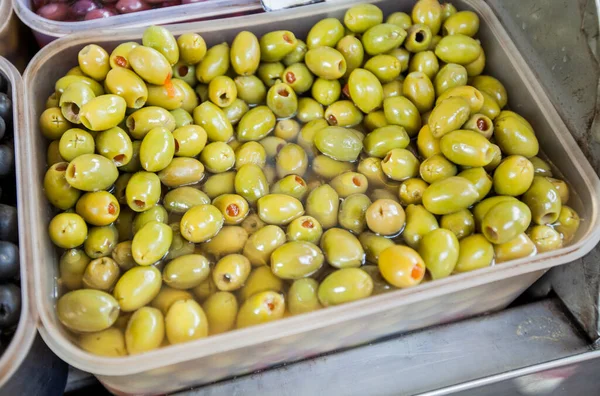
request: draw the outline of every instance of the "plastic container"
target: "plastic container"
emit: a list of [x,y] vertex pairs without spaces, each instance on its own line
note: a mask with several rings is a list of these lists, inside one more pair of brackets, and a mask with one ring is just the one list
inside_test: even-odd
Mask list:
[[[57,295],[57,256],[46,231],[51,209],[44,196],[41,183],[45,170],[45,151],[47,143],[38,132],[38,116],[43,111],[46,98],[53,90],[53,83],[76,63],[78,51],[88,43],[97,43],[110,50],[121,42],[141,39],[143,30],[89,32],[54,42],[42,50],[32,61],[25,75],[27,114],[27,156],[22,155],[23,165],[31,170],[25,185],[26,208],[32,221],[27,234],[28,242],[32,247],[36,306],[40,315],[39,330],[44,339],[57,355],[72,365],[97,376],[110,391],[125,394],[149,394],[166,393],[339,349],[358,345],[386,336],[504,308],[545,272],[548,268],[570,262],[588,253],[600,239],[599,207],[600,181],[547,97],[541,86],[488,6],[479,0],[455,0],[456,8],[476,11],[481,19],[480,37],[488,58],[488,72],[503,81],[510,94],[510,105],[535,125],[541,146],[550,159],[556,159],[559,169],[569,182],[575,197],[570,203],[584,219],[573,243],[563,249],[424,284],[416,288],[396,291],[348,304],[241,330],[234,331],[184,344],[166,347],[140,356],[105,358],[89,354],[78,348],[58,320],[55,310]],[[324,17],[341,17],[352,2],[325,3],[276,12],[229,19],[225,25],[221,20],[169,26],[174,35],[192,31],[201,33],[209,45],[232,40],[240,30],[249,30],[259,35],[278,29],[287,29],[304,38],[310,27]],[[414,0],[372,0],[388,14],[395,11],[410,11]]]
[[0,55],[13,63],[18,69],[22,71],[25,69],[27,62],[27,55],[28,49],[23,46],[24,41],[22,35],[23,27],[14,13],[12,9],[12,5],[11,0],[0,0]]
[[[55,39],[71,34],[79,34],[94,29],[131,28],[153,25],[161,25],[207,19],[221,18],[230,15],[253,13],[261,12],[263,9],[259,0],[213,0],[185,5],[181,5],[120,15],[108,18],[76,22],[64,22],[49,20],[38,15],[31,9],[31,0],[12,0],[15,11],[22,21],[31,28],[39,45],[43,47]],[[0,0],[10,2],[11,0]]]
[[22,123],[24,116],[23,86],[21,77],[17,70],[5,59],[0,56],[0,74],[9,81],[11,98],[13,105],[13,124],[16,161],[16,176],[18,204],[19,250],[22,303],[22,309],[20,319],[15,333],[7,349],[0,357],[0,390],[22,364],[30,349],[35,338],[37,317],[33,300],[30,296],[31,284],[30,268],[27,266],[32,262],[31,255],[30,239],[25,236],[30,223],[23,199],[23,191],[25,167],[20,157],[25,149],[22,145],[21,137],[24,132]]

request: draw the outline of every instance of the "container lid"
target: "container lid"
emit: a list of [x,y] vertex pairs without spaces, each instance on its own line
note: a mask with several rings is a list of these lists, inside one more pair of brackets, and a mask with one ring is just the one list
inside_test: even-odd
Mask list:
[[[31,223],[26,218],[26,214],[23,205],[18,204],[18,223],[20,244],[19,249],[22,306],[20,319],[14,335],[8,347],[0,358],[0,389],[18,369],[29,352],[36,335],[37,314],[35,308],[34,300],[30,294],[32,290],[28,267],[31,262],[31,253],[32,249],[24,235],[27,225]],[[21,128],[24,117],[23,84],[21,77],[15,67],[4,58],[0,56],[0,74],[7,78],[10,84],[10,92],[13,105],[13,126],[15,150],[15,157],[19,152]],[[15,161],[16,185],[18,197],[22,197],[22,184],[24,179],[23,174],[27,168],[23,166],[22,161]],[[8,3],[6,0],[0,0],[0,2]]]
[[[234,14],[262,11],[263,9],[259,0],[214,0],[143,11],[127,14],[122,14],[111,17],[84,21],[69,22],[55,21],[41,17],[31,10],[30,0],[12,0],[15,12],[24,23],[36,32],[55,37],[61,37],[73,33],[95,29],[144,27],[151,25],[162,25],[208,18],[214,18]],[[10,2],[11,0],[0,0],[0,2]]]

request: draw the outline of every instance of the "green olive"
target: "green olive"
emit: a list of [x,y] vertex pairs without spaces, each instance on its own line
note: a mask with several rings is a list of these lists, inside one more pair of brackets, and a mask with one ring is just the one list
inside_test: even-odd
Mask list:
[[125,118],[126,103],[124,99],[117,95],[108,94],[94,97],[81,107],[79,114],[79,119],[86,128],[95,131],[99,131],[109,129],[118,125]]
[[236,35],[232,43],[230,53],[231,61],[231,65],[236,73],[243,76],[254,74],[258,68],[260,61],[260,45],[257,37],[253,33],[246,31],[242,31]]
[[278,31],[272,31],[262,36],[259,41],[260,45],[260,51],[261,61],[266,62],[277,62],[283,59],[287,55],[294,50],[297,44],[297,40],[293,33],[289,31],[282,30]]
[[359,267],[365,262],[365,253],[358,239],[351,232],[337,228],[331,228],[324,233],[321,239],[320,244],[322,250],[325,256],[326,261],[332,266],[336,268],[344,268]]
[[157,262],[166,255],[172,242],[173,234],[172,229],[166,224],[156,221],[150,221],[139,230],[134,236],[132,243],[132,252],[134,260],[140,265],[144,266],[148,266]]
[[246,164],[239,168],[235,176],[235,192],[245,198],[250,204],[254,204],[257,200],[269,192],[269,186],[265,175],[260,167],[254,164]]
[[482,167],[487,165],[494,159],[495,151],[489,141],[483,136],[476,132],[468,130],[456,130],[443,135],[440,140],[440,148],[445,157],[449,159],[456,164],[464,166],[477,167]]
[[419,168],[419,173],[423,181],[430,184],[448,177],[455,176],[457,173],[457,168],[455,164],[451,162],[439,153],[428,158],[422,162]]
[[378,262],[380,254],[386,249],[391,246],[395,245],[393,241],[390,239],[367,231],[360,234],[359,236],[359,240],[366,254],[366,261],[375,264]]
[[446,277],[450,275],[454,269],[457,263],[459,255],[459,242],[454,233],[448,230],[442,228],[438,228],[423,236],[419,248],[419,252],[431,276],[434,280]]
[[316,280],[309,278],[294,280],[288,292],[287,299],[288,309],[292,315],[297,315],[302,313],[311,312],[322,308],[322,307],[318,299],[317,293],[319,284]]
[[459,242],[459,255],[457,264],[454,271],[458,273],[466,272],[491,266],[494,258],[494,248],[492,244],[486,240],[484,236],[480,234],[474,234],[466,237]]
[[329,185],[322,185],[311,191],[307,199],[305,208],[306,210],[306,214],[315,218],[321,225],[324,230],[335,226],[338,221],[339,197],[336,191]]
[[425,24],[417,23],[409,27],[407,31],[407,35],[406,39],[404,43],[404,47],[409,51],[413,53],[417,53],[429,50],[431,46],[431,42],[433,41],[433,34],[430,27]]
[[321,238],[323,231],[319,222],[314,218],[310,216],[301,216],[292,221],[287,228],[286,236],[289,241],[302,241],[318,244]]
[[399,188],[399,193],[400,203],[405,206],[413,204],[417,205],[422,203],[422,197],[425,190],[429,185],[429,184],[419,178],[411,178],[402,182]]
[[271,186],[271,193],[276,194],[283,194],[291,196],[299,200],[303,200],[306,196],[308,192],[308,188],[306,182],[299,175],[290,174],[277,181],[274,185]]
[[59,261],[59,268],[60,276],[59,280],[60,284],[65,286],[69,290],[83,289],[83,277],[87,267],[91,260],[82,249],[69,249],[64,252]]
[[530,187],[520,199],[531,209],[532,220],[535,224],[542,225],[548,225],[557,221],[560,215],[562,205],[560,195],[556,188],[547,178],[540,176],[535,176]]
[[59,148],[59,141],[57,140],[53,140],[48,146],[46,157],[46,162],[49,167],[61,162],[64,162],[64,160],[60,155]]
[[267,98],[266,102],[269,109],[279,118],[288,118],[296,115],[298,108],[298,100],[295,91],[287,84],[282,82],[278,82],[271,87],[267,93]]
[[410,204],[406,209],[406,226],[402,232],[402,235],[406,244],[414,249],[418,249],[422,238],[425,235],[439,227],[437,220],[434,215],[429,212],[421,205]]
[[332,80],[340,78],[346,73],[347,64],[343,55],[338,51],[329,47],[317,47],[306,52],[305,61],[307,66],[313,74],[323,79]]
[[69,121],[76,124],[80,124],[81,122],[79,114],[81,107],[95,97],[93,90],[86,84],[79,82],[73,82],[68,86],[60,97],[59,102],[56,106],[49,106],[52,107],[60,106],[62,115]]
[[308,48],[305,42],[297,38],[297,44],[295,48],[284,57],[282,61],[285,65],[285,66],[289,66],[295,63],[303,62],[306,53]]
[[353,35],[347,35],[337,42],[336,48],[344,57],[346,61],[347,68],[344,77],[348,77],[355,69],[360,67],[363,63],[364,57],[364,49],[362,43],[359,38],[358,38]]
[[[316,119],[320,119],[324,117],[324,113],[323,106],[314,99],[306,97],[304,98],[300,98],[298,102],[298,112],[296,116],[300,122],[307,123]],[[295,120],[290,119],[286,120],[281,120],[278,124],[284,121],[294,122]],[[277,137],[277,130],[275,134]],[[299,124],[298,126],[298,132],[299,130]]]
[[263,100],[266,95],[266,90],[263,96],[262,91],[265,86],[270,88],[278,82],[283,79],[283,74],[285,70],[285,66],[280,62],[264,62],[259,66],[257,74],[260,79],[261,83],[256,85],[259,85],[253,88],[258,88],[252,97],[258,97],[262,96]]
[[95,355],[101,356],[112,357],[126,356],[127,354],[124,335],[122,330],[117,328],[110,328],[98,332],[86,333],[79,335],[78,344],[82,349]]
[[450,97],[439,103],[433,110],[429,118],[428,123],[431,133],[434,138],[440,138],[446,134],[459,129],[470,117],[470,106],[468,101],[461,97]]
[[395,287],[402,288],[406,288],[414,286],[423,281],[426,271],[426,267],[423,259],[413,248],[397,245],[384,250],[381,254],[378,264],[378,268],[381,275],[385,280]]
[[271,133],[275,127],[276,123],[276,116],[270,108],[266,106],[257,106],[247,112],[241,119],[237,127],[237,138],[241,141],[257,141],[262,139]]
[[[300,126],[299,122],[293,119],[287,119],[285,120],[281,120],[277,122],[274,132],[274,136],[285,140],[289,142],[295,140],[298,135],[300,131]],[[301,98],[304,99],[310,99],[308,98]],[[308,120],[307,123],[312,120]],[[300,109],[300,103],[299,106]]]
[[432,110],[435,100],[435,91],[432,82],[426,74],[422,72],[412,72],[408,74],[403,83],[403,95],[407,98],[412,101],[419,111],[421,113],[422,113]]
[[409,150],[405,149],[396,148],[389,151],[381,162],[381,167],[384,173],[392,180],[401,181],[417,176],[420,164],[417,158]]
[[309,276],[319,270],[323,264],[324,260],[323,254],[317,246],[309,242],[303,241],[293,241],[282,245],[276,249],[271,256],[271,269],[275,275],[282,279],[299,279]]
[[309,50],[311,49],[325,46],[330,47],[335,47],[337,43],[344,35],[344,27],[340,21],[336,18],[323,18],[313,26],[308,33],[306,41]]
[[140,148],[140,161],[143,168],[149,172],[158,172],[166,168],[173,158],[175,150],[174,138],[171,132],[167,129],[162,127],[152,129],[148,132],[142,141]]
[[163,185],[173,188],[200,182],[204,177],[204,167],[201,162],[193,158],[180,157],[178,158],[174,158],[165,169],[161,170],[158,174],[160,180]]
[[153,48],[163,54],[172,66],[177,63],[179,59],[179,50],[178,43],[170,32],[170,31],[163,27],[159,26],[151,26],[146,28],[143,34],[142,41],[143,45],[147,47]]
[[132,138],[140,140],[144,138],[147,133],[151,130],[158,127],[164,127],[170,131],[174,131],[176,127],[176,121],[172,114],[162,108],[154,106],[150,106],[139,109],[126,118],[126,125]]
[[207,49],[206,44],[203,38],[199,35],[195,33],[184,33],[177,39],[177,43],[179,48],[180,56],[181,60],[189,64],[196,64],[201,61],[204,57]]
[[494,190],[497,194],[502,195],[519,196],[523,194],[530,188],[534,178],[534,168],[532,163],[526,158],[522,156],[514,155],[504,159],[496,169],[494,173]]
[[235,163],[235,151],[227,144],[221,141],[218,141],[207,144],[200,154],[199,159],[207,170],[213,173],[222,173],[234,167]]
[[520,155],[529,158],[537,155],[539,151],[539,144],[534,132],[528,123],[523,122],[518,117],[499,117],[494,123],[494,136],[498,145],[506,155]]
[[383,100],[383,89],[377,77],[368,70],[357,68],[350,75],[348,81],[350,96],[352,100],[363,113],[368,113],[382,106]]
[[163,285],[160,290],[158,294],[152,301],[150,304],[153,308],[159,309],[163,315],[166,315],[169,309],[176,301],[192,299],[193,297],[190,292],[182,290],[175,289],[165,285]]
[[176,301],[170,308],[165,318],[165,331],[167,339],[170,344],[174,344],[187,342],[208,336],[208,320],[202,308],[197,302],[192,299]]
[[352,7],[347,10],[344,16],[344,25],[351,31],[355,33],[363,33],[370,28],[383,22],[383,14],[380,8],[371,4],[360,4]]
[[435,48],[435,52],[439,59],[447,63],[454,63],[462,65],[467,65],[478,59],[482,50],[479,42],[468,36],[460,34],[455,34],[443,37]]
[[327,107],[324,114],[325,118],[331,126],[347,127],[354,126],[361,123],[363,119],[363,113],[356,107],[352,101],[342,100],[334,103]]
[[196,243],[204,242],[215,236],[221,229],[224,223],[224,218],[219,209],[212,205],[206,204],[201,204],[203,205],[194,206],[186,212],[181,220],[180,227],[182,236],[188,241]]
[[220,174],[210,175],[202,186],[201,189],[209,198],[213,199],[220,195],[228,193],[234,193],[235,189],[234,184],[236,175],[236,171],[228,171]]
[[410,141],[410,138],[403,127],[395,125],[389,125],[374,130],[366,136],[363,142],[365,152],[371,156],[380,158],[384,158],[389,151],[393,149],[403,149],[407,147]]
[[133,257],[131,248],[132,242],[129,240],[117,244],[111,255],[113,259],[119,266],[122,271],[127,271],[137,265]]
[[453,88],[467,85],[468,73],[464,66],[451,63],[442,67],[434,78],[434,85],[437,98],[447,91]]
[[225,115],[232,125],[238,124],[241,119],[249,110],[249,108],[246,102],[239,98],[236,98],[231,104],[223,109]]
[[281,319],[283,317],[285,310],[285,303],[282,295],[273,291],[264,291],[256,294],[247,299],[242,305],[238,313],[236,321],[236,328],[243,328],[269,322],[275,320]]
[[112,52],[109,58],[109,64],[112,69],[121,68],[132,69],[128,59],[129,52],[134,48],[139,46],[140,44],[136,42],[125,42],[118,45]]
[[386,119],[390,124],[399,125],[404,127],[409,136],[412,137],[416,136],[421,127],[421,119],[420,114],[417,108],[409,99],[402,96],[392,97],[384,99],[384,103],[383,105]]
[[237,95],[239,99],[241,99],[250,105],[254,105],[262,103],[266,96],[266,92],[265,84],[257,77],[253,75],[248,76],[238,76],[234,78],[234,82],[236,86],[237,90]]
[[536,247],[537,253],[542,253],[554,250],[560,249],[563,245],[563,240],[560,232],[559,232],[550,226],[542,225],[537,225],[530,228],[527,232],[527,234]]
[[132,312],[150,303],[159,293],[161,284],[161,274],[154,266],[138,266],[132,268],[123,274],[115,286],[113,294],[120,306],[122,311],[127,312]]
[[148,307],[142,307],[131,316],[127,325],[125,332],[125,341],[128,353],[132,355],[149,351],[159,348],[163,341],[165,333],[165,323],[162,312],[156,308]]
[[443,13],[443,9],[438,0],[418,0],[412,9],[412,14],[411,14],[413,23],[421,23],[430,27],[433,34],[437,34],[439,31],[442,23]]
[[406,30],[407,29],[412,25],[412,21],[411,16],[406,13],[402,12],[395,12],[387,16],[386,23],[390,23],[395,24],[401,27]]
[[459,240],[461,240],[466,237],[474,233],[475,229],[475,222],[474,217],[468,209],[464,209],[457,212],[451,214],[447,214],[441,217],[440,221],[440,225],[442,228],[447,229],[454,233]]
[[406,31],[397,25],[386,23],[382,23],[371,27],[364,32],[362,36],[362,42],[366,53],[370,55],[375,55],[387,52],[401,45],[407,36]]
[[225,75],[229,69],[230,63],[230,49],[228,43],[222,43],[212,47],[207,51],[205,56],[202,60],[196,67],[196,78],[202,83],[207,84],[211,82],[215,77]]
[[530,223],[532,218],[532,213],[528,206],[521,202],[517,201],[506,201],[497,204],[490,208],[483,218],[481,224],[481,230],[484,236],[491,242],[497,244],[502,244],[510,241],[526,230]]
[[221,291],[212,295],[204,302],[202,306],[207,318],[210,335],[218,334],[229,331],[235,326],[235,322],[238,311],[238,304],[235,295],[228,292],[221,292]]
[[289,224],[294,219],[304,214],[304,209],[302,203],[297,199],[288,195],[282,194],[268,194],[258,199],[257,204],[257,211],[261,220],[268,224],[280,225],[280,226]]
[[396,201],[389,199],[378,199],[371,204],[365,213],[367,225],[370,230],[381,235],[392,236],[397,234],[401,231],[405,224],[405,214],[401,205]]
[[370,276],[364,271],[358,268],[345,268],[336,271],[327,276],[318,287],[318,297],[321,304],[326,307],[329,306],[342,304],[368,297],[370,296],[373,290],[373,282]]
[[84,130],[77,128],[71,128],[62,135],[59,142],[59,151],[60,155],[65,161],[69,162],[81,155],[88,154],[93,154],[95,151],[95,145],[93,136]]
[[235,150],[236,160],[235,164],[235,168],[238,169],[242,166],[246,164],[254,164],[264,168],[266,161],[266,153],[264,147],[260,143],[253,141],[249,142],[245,143]]
[[85,154],[79,156],[70,162],[66,170],[65,179],[73,187],[83,191],[95,191],[108,189],[118,179],[118,171],[114,163],[110,160],[100,155],[94,154]]
[[426,123],[420,130],[417,136],[417,146],[419,154],[424,158],[428,158],[433,156],[437,154],[441,154],[441,149],[439,144],[439,140],[433,136],[429,127]]
[[163,281],[169,286],[176,289],[189,289],[199,285],[210,275],[210,268],[209,261],[203,256],[195,254],[188,254],[176,258],[168,263],[163,270]]
[[580,218],[575,210],[563,204],[557,222],[553,224],[555,230],[559,232],[562,236],[564,244],[566,244],[572,241],[576,234],[580,224]]
[[145,46],[138,46],[130,50],[128,57],[129,63],[135,73],[150,84],[161,85],[168,83],[171,79],[172,73],[171,63],[165,58],[165,56],[155,49]]
[[[435,76],[436,78],[439,70],[439,64],[438,60],[433,51],[424,51],[415,54],[411,59],[409,65],[409,73],[416,72],[421,72],[425,74],[432,82]],[[465,73],[465,84],[466,82],[466,71]],[[436,91],[437,94],[437,88]]]
[[341,87],[340,83],[337,79],[333,80],[329,80],[324,78],[317,78],[314,83],[312,87],[311,92],[312,96],[316,101],[325,106],[329,106],[330,105],[339,99],[341,92]]
[[456,176],[452,176],[434,183],[427,188],[423,194],[423,204],[426,209],[432,213],[438,215],[450,214],[469,207],[479,199],[479,194],[474,185],[468,180],[464,178]]
[[127,204],[134,212],[142,212],[152,207],[159,201],[161,193],[161,185],[159,177],[155,174],[150,172],[137,172],[132,176],[127,185],[126,192]]
[[133,154],[133,145],[131,139],[124,130],[118,127],[115,127],[108,130],[100,132],[96,135],[95,142],[97,152],[107,158],[112,160],[118,168],[127,164],[131,161]]
[[205,102],[194,109],[193,114],[194,122],[205,130],[209,141],[217,141],[226,142],[230,140],[233,135],[233,127],[225,115],[222,109],[210,102]]
[[86,268],[82,278],[83,286],[88,289],[95,289],[109,292],[113,287],[119,278],[120,272],[119,266],[117,264],[112,258],[106,257],[102,257],[91,261]]
[[513,239],[505,243],[494,245],[495,262],[498,264],[504,262],[534,255],[536,252],[536,246],[526,234],[522,233]]
[[314,138],[314,142],[318,150],[324,154],[338,161],[355,161],[362,150],[363,146],[362,140],[352,130],[337,126],[330,126],[317,131]]
[[110,294],[97,290],[83,289],[69,292],[59,298],[56,307],[59,321],[69,329],[78,332],[95,332],[107,329],[115,322],[119,314],[119,306],[117,302]]
[[69,184],[66,178],[66,172],[68,168],[68,164],[65,162],[58,162],[58,163],[51,165],[44,177],[43,187],[46,197],[52,205],[60,209],[65,210],[72,208],[78,202],[81,192]]

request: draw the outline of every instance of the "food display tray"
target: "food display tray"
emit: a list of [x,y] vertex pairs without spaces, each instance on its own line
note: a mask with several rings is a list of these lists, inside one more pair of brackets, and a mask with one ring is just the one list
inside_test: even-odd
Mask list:
[[[600,240],[599,206],[600,181],[546,95],[540,84],[487,4],[477,0],[453,0],[458,10],[472,10],[480,16],[481,24],[478,36],[487,54],[486,73],[501,79],[509,94],[509,107],[521,114],[533,124],[543,151],[555,165],[553,170],[569,182],[573,198],[569,203],[582,217],[580,229],[571,244],[558,250],[427,283],[414,288],[395,291],[347,304],[281,320],[264,325],[237,330],[187,343],[165,347],[142,355],[113,358],[94,356],[80,349],[58,320],[55,309],[57,297],[58,258],[46,231],[52,210],[42,191],[42,181],[46,170],[45,157],[47,142],[39,133],[38,118],[44,108],[46,99],[53,90],[54,82],[76,64],[78,50],[87,44],[96,43],[110,50],[122,42],[141,39],[144,29],[90,32],[55,41],[43,49],[32,61],[25,74],[27,110],[24,146],[20,147],[21,167],[30,170],[23,185],[23,205],[31,222],[25,237],[34,264],[32,278],[39,317],[38,329],[46,342],[57,355],[73,366],[96,375],[109,390],[122,394],[152,394],[165,393],[348,347],[360,345],[390,335],[448,322],[504,308],[550,268],[570,262],[588,253]],[[269,31],[280,29],[290,30],[300,37],[305,37],[311,26],[324,17],[343,18],[345,10],[359,1],[345,1],[310,5],[293,9],[229,19],[225,25],[221,20],[168,26],[176,36],[185,32],[199,32],[210,45],[232,40],[240,30],[249,30],[259,36]],[[381,7],[386,15],[396,11],[410,12],[414,0],[380,0],[371,2]]]
[[[56,39],[74,33],[79,34],[94,29],[132,28],[145,26],[171,24],[210,18],[219,18],[224,16],[259,12],[263,10],[259,0],[210,0],[189,4],[155,9],[126,14],[122,14],[107,18],[85,21],[71,22],[55,21],[44,18],[36,14],[31,8],[31,0],[12,0],[14,11],[24,23],[31,28],[39,45],[43,46]],[[10,4],[11,0],[0,0]]]
[[4,58],[0,56],[0,75],[8,80],[11,86],[9,93],[11,97],[13,108],[13,126],[15,150],[16,175],[18,206],[19,251],[22,304],[21,315],[16,330],[8,347],[0,357],[0,390],[21,365],[31,348],[37,332],[36,329],[37,317],[33,300],[30,295],[31,291],[32,271],[30,267],[32,263],[31,247],[26,244],[32,240],[25,237],[28,227],[31,223],[28,219],[24,204],[23,187],[25,180],[26,167],[23,166],[24,162],[20,156],[25,155],[27,149],[21,146],[24,144],[22,138],[25,134],[23,120],[25,116],[24,111],[23,85],[21,77],[15,67]]

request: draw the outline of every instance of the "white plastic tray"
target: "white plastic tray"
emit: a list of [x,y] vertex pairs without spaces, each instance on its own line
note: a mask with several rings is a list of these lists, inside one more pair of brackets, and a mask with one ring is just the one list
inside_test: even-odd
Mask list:
[[[600,196],[600,181],[553,107],[545,93],[495,16],[482,0],[454,0],[458,9],[477,11],[481,19],[480,37],[488,59],[488,73],[497,77],[504,83],[509,93],[509,105],[533,123],[543,151],[556,162],[558,169],[570,183],[574,198],[570,203],[582,217],[581,227],[572,244],[559,250],[424,284],[416,288],[397,291],[348,304],[241,330],[234,331],[184,344],[166,347],[143,355],[118,358],[103,358],[86,353],[75,345],[57,319],[54,305],[57,298],[58,259],[46,231],[51,212],[40,185],[45,171],[45,151],[47,143],[38,132],[38,119],[47,97],[53,90],[53,83],[76,63],[77,52],[88,43],[96,43],[110,49],[122,42],[141,39],[143,29],[83,33],[48,45],[32,61],[25,75],[26,98],[28,103],[27,126],[27,167],[32,170],[26,183],[27,210],[34,221],[27,235],[33,249],[35,297],[40,320],[39,331],[56,354],[75,367],[93,373],[112,391],[131,394],[151,394],[164,393],[347,347],[361,344],[386,336],[504,308],[549,268],[569,262],[588,253],[600,240],[600,225],[598,221],[598,200]],[[259,35],[278,29],[287,29],[304,38],[310,27],[324,17],[342,17],[349,5],[358,1],[325,3],[276,12],[229,19],[225,25],[221,20],[169,26],[175,36],[187,32],[200,32],[209,45],[232,40],[240,30],[249,30]],[[414,0],[380,0],[371,2],[380,6],[386,14],[396,11],[409,11]]]

